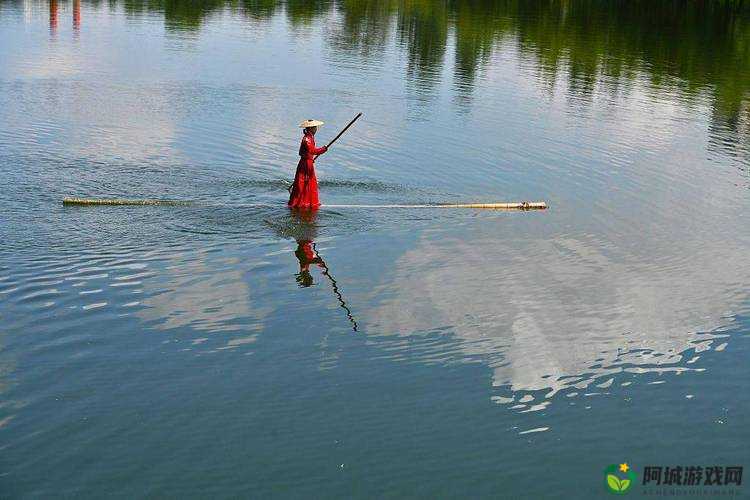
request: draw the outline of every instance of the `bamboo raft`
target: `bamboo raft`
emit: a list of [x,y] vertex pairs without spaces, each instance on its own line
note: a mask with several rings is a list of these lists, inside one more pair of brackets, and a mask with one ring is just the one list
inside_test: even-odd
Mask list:
[[[544,201],[534,202],[523,201],[523,202],[485,203],[445,203],[423,204],[387,204],[377,205],[355,204],[324,204],[320,208],[453,208],[483,209],[506,210],[543,210],[549,208]],[[201,206],[211,206],[211,203],[163,199],[126,199],[65,197],[62,201],[63,205],[79,205],[136,206],[188,206],[192,205]],[[244,204],[236,206],[247,207],[255,206],[262,207],[274,206],[269,204]]]

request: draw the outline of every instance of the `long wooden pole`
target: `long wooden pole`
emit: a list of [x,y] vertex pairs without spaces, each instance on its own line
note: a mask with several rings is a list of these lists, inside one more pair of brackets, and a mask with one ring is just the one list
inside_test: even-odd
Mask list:
[[119,205],[123,206],[128,205],[167,205],[172,206],[195,205],[198,203],[187,200],[152,199],[134,199],[112,198],[91,198],[69,197],[64,197],[62,201],[63,205]]
[[360,112],[343,128],[339,134],[332,139],[327,145],[327,147],[329,147],[335,143],[362,115],[362,113]]
[[526,202],[486,203],[445,203],[423,204],[374,204],[370,205],[364,204],[324,204],[320,206],[323,208],[420,208],[462,208],[485,209],[512,210],[543,210],[548,208],[547,202]]

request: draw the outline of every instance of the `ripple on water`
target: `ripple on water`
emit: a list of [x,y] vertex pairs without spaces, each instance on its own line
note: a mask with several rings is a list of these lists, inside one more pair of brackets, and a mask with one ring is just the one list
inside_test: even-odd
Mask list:
[[[564,50],[557,58],[542,41],[509,31],[485,39],[484,22],[461,22],[463,10],[421,18],[429,2],[365,19],[366,37],[354,37],[345,1],[335,5],[331,15],[299,21],[282,8],[270,23],[249,4],[239,8],[254,20],[236,19],[234,8],[181,23],[172,12],[128,13],[123,25],[121,9],[91,7],[97,18],[76,35],[50,34],[46,11],[0,3],[4,20],[9,8],[21,42],[0,85],[0,159],[0,178],[4,187],[0,284],[1,343],[0,394],[6,387],[6,358],[19,360],[14,379],[30,385],[30,399],[56,398],[78,380],[114,383],[131,411],[144,402],[194,393],[188,361],[200,356],[255,355],[243,370],[262,357],[283,376],[325,350],[317,367],[331,376],[357,353],[373,363],[427,366],[431,384],[445,384],[443,368],[467,363],[480,377],[480,393],[523,422],[509,429],[528,440],[553,436],[556,426],[540,420],[561,406],[593,409],[606,398],[632,399],[670,386],[679,375],[707,370],[714,355],[728,356],[736,344],[722,332],[747,305],[748,264],[746,107],[734,105],[717,76],[677,78],[671,61],[652,75],[647,47],[635,42],[634,64],[592,53],[590,71],[573,64],[579,47],[601,47],[592,29],[564,34],[580,15],[569,8],[554,39]],[[327,203],[371,204],[544,199],[554,207],[545,214],[365,208],[322,209],[315,218],[295,215],[283,207],[297,160],[296,114],[326,110],[328,124],[344,123],[353,108],[365,109],[365,118],[317,164],[322,195]],[[326,287],[297,288],[294,240],[315,240],[346,272],[341,280],[357,305],[358,335],[337,338],[330,317],[347,322]],[[121,42],[146,33],[166,49],[142,53],[164,71],[146,75],[127,62],[124,80],[111,75],[128,57],[97,57],[97,40],[107,52],[124,48],[110,43],[125,25]],[[211,203],[195,207],[60,207],[61,196],[72,195],[188,199]],[[314,85],[288,85],[278,67],[279,48],[298,41],[304,50],[281,51],[293,63],[310,61],[308,50],[320,50],[324,67]],[[89,443],[108,442],[131,431],[83,423]],[[176,370],[153,391],[130,384],[144,370]],[[330,383],[315,393],[303,377],[302,392],[288,398],[297,404],[301,395],[352,397]],[[57,411],[39,411],[38,436],[72,436],[47,422]],[[467,410],[440,414],[445,430],[465,429]],[[713,61],[727,48],[712,47],[678,66],[701,69],[701,56]],[[394,400],[396,417],[414,413],[413,397]],[[275,411],[282,407],[285,387],[261,402]],[[460,385],[438,387],[444,398],[473,393]],[[19,469],[36,471],[44,456],[34,453]],[[416,425],[415,442],[431,439],[434,429]],[[305,433],[305,449],[321,449],[316,433]],[[364,342],[337,358],[344,338]],[[174,348],[177,369],[166,365],[162,350]],[[501,25],[528,26],[511,12]],[[607,75],[610,63],[634,75]],[[45,448],[60,461],[67,456],[44,441]],[[70,405],[69,421],[89,410]],[[76,373],[69,363],[91,356]],[[336,132],[323,128],[321,142]]]

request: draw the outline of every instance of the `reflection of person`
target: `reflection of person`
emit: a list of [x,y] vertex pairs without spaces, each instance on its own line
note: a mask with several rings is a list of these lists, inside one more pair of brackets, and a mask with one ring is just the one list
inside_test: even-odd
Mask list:
[[317,148],[315,144],[314,136],[318,128],[324,122],[316,120],[305,120],[299,125],[304,129],[303,136],[299,150],[300,159],[297,168],[294,181],[292,187],[288,205],[292,207],[305,207],[316,208],[320,206],[318,191],[317,181],[314,168],[314,162],[315,156],[325,153],[328,147]]
[[[354,331],[358,329],[357,324],[338,287],[336,280],[331,274],[330,270],[318,251],[314,241],[317,236],[317,230],[316,219],[319,213],[315,208],[309,209],[291,209],[291,222],[297,223],[293,230],[293,236],[298,244],[294,253],[299,263],[299,273],[295,275],[295,279],[300,287],[309,287],[315,284],[310,269],[310,265],[316,265],[321,269],[321,274],[329,280],[333,291],[340,305],[345,311]],[[283,234],[289,235],[288,231]]]
[[312,275],[309,270],[310,264],[315,264],[324,269],[325,264],[322,259],[316,255],[312,246],[313,242],[308,240],[297,240],[298,246],[295,251],[295,255],[299,261],[300,271],[296,276],[297,283],[302,287],[308,287],[314,284]]

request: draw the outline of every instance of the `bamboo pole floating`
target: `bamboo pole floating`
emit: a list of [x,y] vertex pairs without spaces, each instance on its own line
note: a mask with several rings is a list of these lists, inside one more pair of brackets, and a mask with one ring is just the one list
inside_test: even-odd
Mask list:
[[351,204],[326,204],[321,206],[327,208],[462,208],[485,209],[512,210],[543,210],[548,208],[547,202],[506,202],[504,203],[453,203],[417,204],[395,204],[373,205]]
[[188,205],[194,204],[194,202],[188,201],[161,199],[114,199],[100,198],[102,199],[92,198],[66,197],[63,200],[63,205],[147,205],[169,205],[173,206]]
[[[446,203],[424,204],[383,204],[379,205],[359,204],[324,204],[320,208],[452,208],[484,209],[505,210],[543,210],[549,208],[544,201],[538,202],[517,202],[495,203]],[[123,206],[157,206],[161,205],[168,206],[215,206],[220,204],[215,204],[183,200],[151,199],[124,199],[65,197],[62,205],[85,205],[94,206],[98,205]],[[256,204],[238,204],[232,206],[243,207],[274,207],[279,205],[265,203]]]

